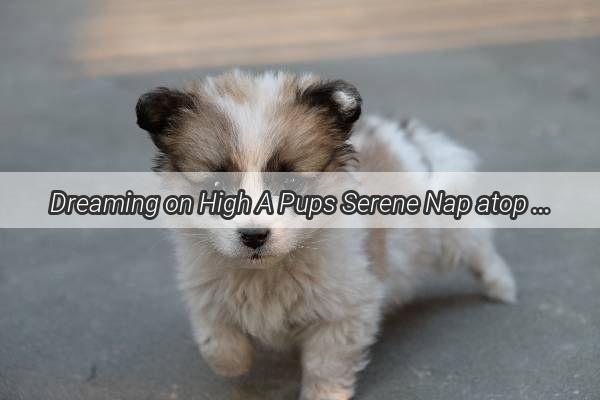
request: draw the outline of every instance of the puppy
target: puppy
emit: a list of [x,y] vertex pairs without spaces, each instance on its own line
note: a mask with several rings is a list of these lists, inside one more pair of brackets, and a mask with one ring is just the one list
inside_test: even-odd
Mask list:
[[[473,230],[385,229],[319,229],[308,231],[282,228],[275,225],[262,229],[203,229],[175,232],[179,262],[178,279],[189,309],[194,336],[204,359],[216,373],[230,378],[243,374],[251,368],[255,345],[259,344],[276,349],[298,346],[301,352],[303,376],[300,398],[304,400],[344,400],[353,397],[357,373],[366,366],[369,346],[374,342],[384,312],[408,300],[420,276],[430,266],[463,264],[469,267],[490,298],[505,302],[515,301],[516,293],[513,275],[495,249],[488,233]],[[315,76],[272,72],[257,74],[236,71],[201,80],[184,90],[158,88],[141,96],[136,107],[138,125],[149,133],[158,150],[155,171],[213,171],[232,172],[255,171],[314,172],[349,171],[472,171],[475,160],[473,155],[444,136],[414,122],[396,123],[372,117],[358,123],[362,101],[357,88],[343,81],[324,81]]]

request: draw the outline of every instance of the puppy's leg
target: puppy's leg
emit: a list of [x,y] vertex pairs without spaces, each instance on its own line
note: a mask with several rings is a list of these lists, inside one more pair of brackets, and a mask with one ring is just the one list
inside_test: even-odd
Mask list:
[[335,322],[322,322],[310,328],[307,336],[302,345],[302,355],[303,377],[301,396],[301,400],[347,400],[353,397],[356,374],[365,367],[368,362],[368,347],[373,343],[377,326],[377,317],[372,321],[351,320]]
[[227,324],[220,321],[211,322],[197,316],[192,316],[193,332],[202,356],[207,363],[217,374],[227,377],[235,377],[248,372],[251,367],[254,356],[254,349],[249,339],[239,330]]
[[466,263],[475,277],[481,282],[487,296],[491,299],[507,303],[512,303],[516,301],[517,293],[516,285],[512,272],[504,260],[498,253],[493,243],[491,232],[481,229],[459,229],[448,232],[453,237],[452,242],[457,246],[462,258]]

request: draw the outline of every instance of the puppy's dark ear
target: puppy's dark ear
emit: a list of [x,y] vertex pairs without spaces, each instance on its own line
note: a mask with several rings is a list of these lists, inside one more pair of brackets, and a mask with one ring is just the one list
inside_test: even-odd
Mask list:
[[321,108],[328,112],[333,119],[336,127],[345,135],[349,136],[352,126],[358,119],[361,113],[362,99],[356,87],[346,81],[340,80],[321,82],[311,85],[301,93],[300,97],[301,101],[312,106]]
[[173,124],[182,110],[187,109],[193,109],[195,105],[195,99],[192,94],[163,87],[159,87],[142,95],[139,99],[136,106],[137,122],[138,126],[150,133],[152,139],[158,147],[160,143],[160,136],[164,134],[166,129]]

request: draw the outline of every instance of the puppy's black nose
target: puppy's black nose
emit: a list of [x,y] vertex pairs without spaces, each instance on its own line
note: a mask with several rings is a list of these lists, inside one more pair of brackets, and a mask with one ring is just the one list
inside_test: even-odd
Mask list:
[[256,249],[262,246],[266,242],[268,238],[270,233],[270,229],[254,228],[250,228],[248,229],[239,229],[238,231],[241,240],[244,245],[253,249]]

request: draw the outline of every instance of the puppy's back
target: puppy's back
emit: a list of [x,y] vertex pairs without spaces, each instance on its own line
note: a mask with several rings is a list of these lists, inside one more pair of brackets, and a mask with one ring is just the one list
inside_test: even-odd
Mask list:
[[368,116],[356,126],[352,141],[357,151],[360,163],[359,170],[363,172],[469,172],[474,171],[477,161],[475,154],[450,139],[445,133],[432,130],[415,119],[400,123],[374,116]]

